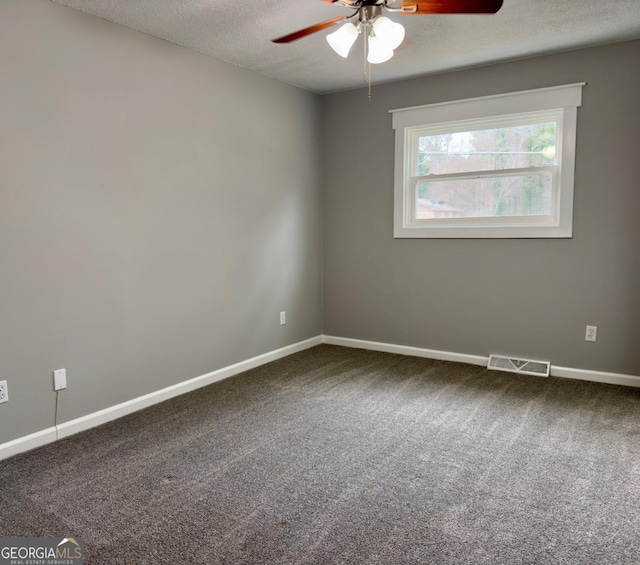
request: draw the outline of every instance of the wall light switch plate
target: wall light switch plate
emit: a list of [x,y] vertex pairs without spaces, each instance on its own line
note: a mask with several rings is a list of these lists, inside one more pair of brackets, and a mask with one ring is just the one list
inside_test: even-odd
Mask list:
[[4,403],[9,401],[8,393],[8,387],[7,382],[5,379],[4,381],[0,381],[0,403]]
[[66,369],[60,369],[53,372],[54,378],[54,390],[57,391],[61,390],[66,389],[67,385],[66,380]]

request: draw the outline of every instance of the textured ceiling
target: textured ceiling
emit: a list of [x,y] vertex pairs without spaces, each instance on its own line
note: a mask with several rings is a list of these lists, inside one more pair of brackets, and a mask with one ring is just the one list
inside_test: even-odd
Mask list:
[[[318,93],[323,93],[363,86],[362,37],[355,45],[349,58],[344,60],[333,52],[325,40],[328,30],[286,45],[273,44],[270,40],[332,17],[351,14],[352,10],[316,0],[52,0],[59,3],[155,36]],[[640,37],[640,0],[505,0],[502,9],[495,15],[390,15],[406,27],[406,39],[392,60],[373,67],[373,82],[383,82],[448,70]]]

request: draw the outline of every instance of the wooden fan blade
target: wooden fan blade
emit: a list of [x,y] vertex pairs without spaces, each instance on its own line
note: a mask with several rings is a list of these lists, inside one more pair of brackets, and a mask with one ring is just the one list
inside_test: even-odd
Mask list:
[[294,41],[330,27],[345,19],[349,16],[340,16],[319,23],[273,40],[274,43],[288,43]]
[[504,0],[407,0],[402,2],[402,9],[404,14],[495,14],[502,6]]

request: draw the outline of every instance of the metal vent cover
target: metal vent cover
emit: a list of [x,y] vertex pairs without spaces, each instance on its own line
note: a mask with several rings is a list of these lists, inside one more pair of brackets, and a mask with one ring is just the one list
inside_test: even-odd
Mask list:
[[487,365],[488,369],[531,375],[535,376],[548,377],[550,373],[550,362],[516,358],[499,355],[491,354]]

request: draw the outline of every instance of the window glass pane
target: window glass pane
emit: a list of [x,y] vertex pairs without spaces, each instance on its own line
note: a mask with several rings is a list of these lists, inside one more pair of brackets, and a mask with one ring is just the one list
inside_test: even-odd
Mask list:
[[556,149],[556,122],[548,122],[489,129],[432,135],[422,135],[418,137],[418,168],[417,175],[442,174],[477,171],[523,168],[554,165]]
[[553,210],[552,174],[548,170],[536,174],[432,181],[418,181],[416,193],[415,219],[489,217],[502,217],[551,215]]

